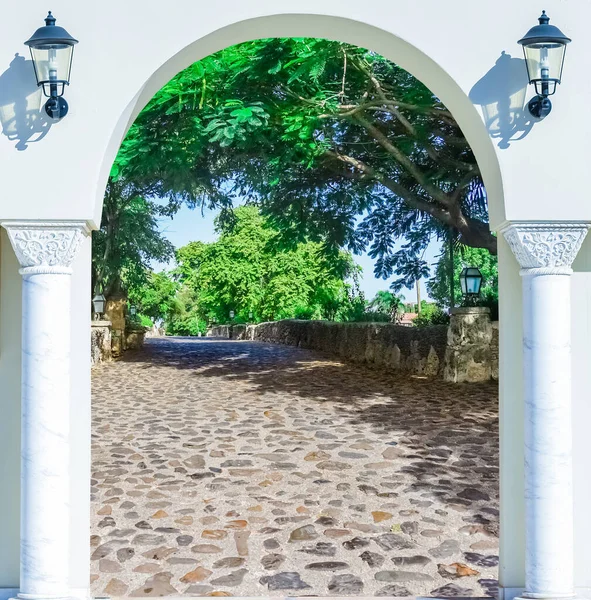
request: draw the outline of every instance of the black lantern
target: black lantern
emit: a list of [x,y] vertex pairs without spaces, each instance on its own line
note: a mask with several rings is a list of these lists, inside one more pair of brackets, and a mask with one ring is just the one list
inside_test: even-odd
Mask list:
[[483,277],[479,269],[475,267],[466,267],[461,271],[460,278],[460,283],[462,294],[466,300],[474,300],[479,297],[482,283]]
[[45,96],[49,98],[45,105],[46,113],[53,119],[61,119],[68,113],[68,105],[63,97],[65,86],[69,85],[74,45],[78,43],[64,28],[55,25],[55,18],[50,11],[45,21],[45,26],[39,28],[25,44],[29,46],[34,66],[38,86],[42,87]]
[[543,118],[550,113],[552,106],[549,96],[555,93],[557,84],[561,82],[566,46],[572,40],[567,37],[556,27],[549,24],[550,19],[544,10],[539,18],[539,24],[531,28],[528,32],[518,43],[523,46],[529,81],[535,88],[537,96],[529,102],[528,107],[531,114],[538,118]]
[[105,312],[105,308],[106,300],[104,295],[100,293],[97,293],[92,300],[96,320]]

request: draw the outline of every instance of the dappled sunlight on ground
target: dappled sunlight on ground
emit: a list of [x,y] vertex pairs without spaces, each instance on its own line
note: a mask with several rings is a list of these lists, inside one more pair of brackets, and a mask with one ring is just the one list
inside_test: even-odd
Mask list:
[[292,595],[479,596],[496,593],[498,530],[498,453],[497,390],[494,384],[455,385],[418,378],[401,379],[298,348],[258,343],[207,339],[168,338],[150,340],[143,351],[128,354],[122,362],[98,366],[93,373],[92,588],[94,594],[149,596],[180,594],[207,595],[216,592],[237,596]]

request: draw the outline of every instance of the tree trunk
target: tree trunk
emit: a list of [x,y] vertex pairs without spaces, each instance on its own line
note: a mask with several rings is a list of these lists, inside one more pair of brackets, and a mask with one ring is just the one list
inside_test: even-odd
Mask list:
[[416,282],[417,302],[417,312],[420,316],[421,310],[421,302],[420,283],[420,279],[417,279]]
[[450,301],[450,309],[455,308],[455,282],[454,280],[455,274],[454,255],[453,238],[452,230],[450,228],[449,243],[449,268],[448,275],[449,279]]

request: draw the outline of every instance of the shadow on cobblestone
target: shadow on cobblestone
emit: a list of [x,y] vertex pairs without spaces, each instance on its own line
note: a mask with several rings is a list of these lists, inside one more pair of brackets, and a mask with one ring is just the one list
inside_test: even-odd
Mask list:
[[401,378],[292,347],[209,339],[170,338],[151,340],[143,351],[128,353],[123,361],[98,367],[93,375],[93,592],[98,595],[207,595],[216,591],[238,596],[293,595],[494,595],[496,588],[498,517],[498,457],[497,390],[494,384],[456,385],[416,378]]

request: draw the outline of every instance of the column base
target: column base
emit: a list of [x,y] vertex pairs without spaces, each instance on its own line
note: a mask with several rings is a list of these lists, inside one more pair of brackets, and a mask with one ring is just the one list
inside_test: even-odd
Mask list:
[[73,596],[65,595],[58,595],[36,594],[23,594],[19,593],[14,597],[9,600],[77,600]]
[[524,592],[519,596],[515,597],[514,600],[573,600],[578,597],[574,592],[567,594],[554,594],[550,593],[546,594],[540,593],[532,593]]

